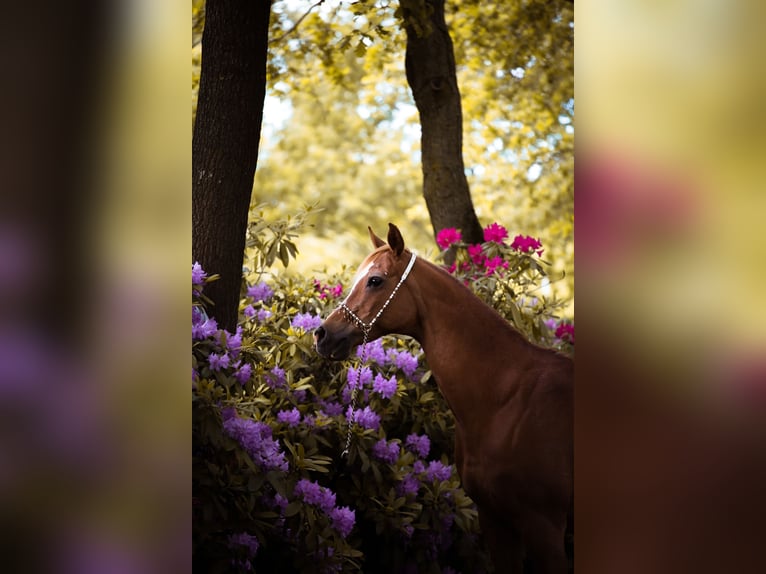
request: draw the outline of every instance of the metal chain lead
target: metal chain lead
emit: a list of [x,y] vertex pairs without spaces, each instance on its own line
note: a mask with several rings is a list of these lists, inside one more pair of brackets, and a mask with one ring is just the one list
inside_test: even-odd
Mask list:
[[[393,299],[399,289],[406,279],[415,263],[416,256],[413,252],[411,258],[401,278],[386,301],[370,323],[366,323],[349,308],[343,300],[339,306],[346,318],[358,326],[363,331],[363,336],[362,349],[366,346],[372,328],[376,322]],[[351,410],[348,417],[348,425],[346,443],[345,448],[342,452],[342,456],[348,456],[352,437],[353,417],[356,410],[356,405],[357,387],[353,388],[351,398]]]

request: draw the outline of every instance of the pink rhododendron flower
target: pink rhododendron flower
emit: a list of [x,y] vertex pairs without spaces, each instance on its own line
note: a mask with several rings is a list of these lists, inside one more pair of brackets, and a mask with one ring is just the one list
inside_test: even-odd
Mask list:
[[475,265],[480,266],[484,264],[486,257],[483,253],[483,247],[479,243],[474,245],[468,245],[467,251],[472,260]]
[[574,345],[574,325],[567,323],[560,323],[555,332],[556,338],[569,342]]
[[503,239],[508,238],[508,233],[507,229],[500,225],[496,223],[492,223],[484,229],[484,242],[491,242],[502,243]]
[[516,235],[511,245],[512,248],[523,253],[528,253],[532,251],[536,251],[539,257],[543,251],[541,248],[542,246],[540,241],[529,236]]
[[497,256],[487,259],[485,264],[486,268],[487,275],[494,273],[499,267],[504,269],[508,268],[508,262],[501,257]]
[[454,228],[444,228],[438,232],[436,239],[437,243],[442,249],[446,249],[455,243],[461,241],[462,237],[461,232]]

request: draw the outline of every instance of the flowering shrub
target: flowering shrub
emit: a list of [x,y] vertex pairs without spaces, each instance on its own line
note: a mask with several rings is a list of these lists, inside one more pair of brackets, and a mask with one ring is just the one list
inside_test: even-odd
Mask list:
[[[387,336],[359,348],[349,361],[328,363],[314,352],[311,332],[338,303],[348,278],[299,279],[286,276],[264,281],[262,268],[254,285],[243,286],[240,323],[234,334],[220,329],[205,311],[204,286],[214,280],[196,263],[192,268],[193,531],[194,567],[205,572],[486,572],[492,569],[480,537],[475,506],[462,489],[453,462],[454,420],[425,363],[417,343]],[[484,246],[462,246],[459,233],[445,235],[458,249],[460,271],[454,272],[491,301],[498,283],[518,286],[516,265],[534,269],[534,255],[506,246],[504,228],[489,226]],[[555,331],[561,345],[569,344],[569,330],[556,323],[544,327],[547,333]],[[544,305],[519,304],[510,298],[530,321]],[[351,421],[351,443],[347,456],[342,455]],[[521,274],[529,291],[536,277]],[[356,388],[356,405],[350,398]]]
[[455,262],[448,268],[449,272],[464,281],[477,295],[494,308],[532,341],[570,353],[574,351],[574,327],[571,323],[554,319],[564,303],[540,294],[540,287],[548,278],[546,270],[547,264],[540,258],[544,251],[541,241],[530,236],[516,235],[509,245],[505,240],[510,236],[507,229],[497,223],[493,223],[484,228],[484,242],[480,244],[467,244],[462,242],[459,230],[448,228],[441,231],[445,238],[450,238],[449,244],[440,245],[444,248],[452,247],[456,249]]

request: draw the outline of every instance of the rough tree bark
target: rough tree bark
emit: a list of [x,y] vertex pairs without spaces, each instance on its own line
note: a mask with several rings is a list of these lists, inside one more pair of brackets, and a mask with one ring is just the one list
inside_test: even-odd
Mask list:
[[420,116],[423,182],[423,193],[435,233],[444,228],[453,227],[461,229],[464,240],[475,243],[483,241],[483,231],[475,213],[465,172],[462,154],[462,117],[461,100],[457,82],[453,45],[444,17],[444,0],[412,0],[401,3],[407,37],[405,64],[407,79]]
[[193,195],[192,215],[193,219],[192,256],[210,274],[219,273],[221,278],[207,287],[205,293],[215,304],[208,312],[217,319],[219,326],[233,331],[236,326],[248,213],[258,153],[266,85],[266,68],[271,0],[207,0],[206,19],[202,40],[202,54],[198,105],[192,143]]

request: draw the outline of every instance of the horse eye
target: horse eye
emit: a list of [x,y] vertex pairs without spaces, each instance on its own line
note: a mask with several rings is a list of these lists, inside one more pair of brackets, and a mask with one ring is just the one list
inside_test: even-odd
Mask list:
[[368,279],[367,283],[367,287],[376,287],[380,286],[383,282],[382,278],[377,276],[373,276]]

